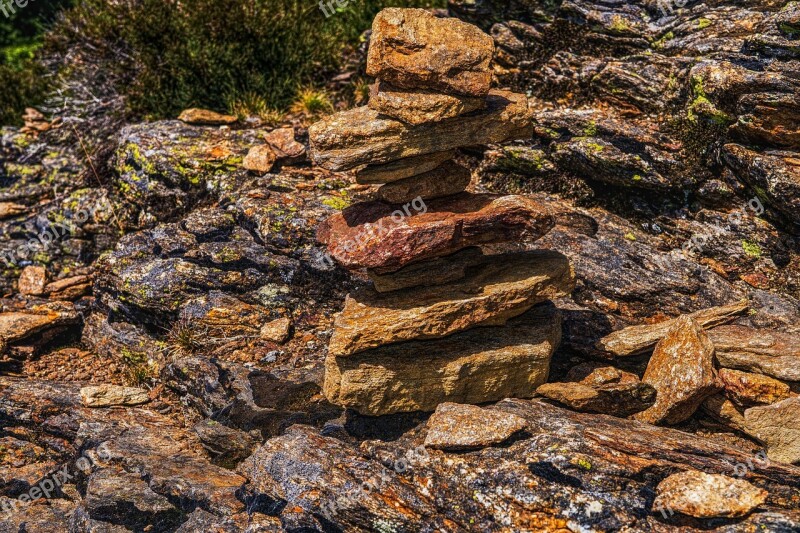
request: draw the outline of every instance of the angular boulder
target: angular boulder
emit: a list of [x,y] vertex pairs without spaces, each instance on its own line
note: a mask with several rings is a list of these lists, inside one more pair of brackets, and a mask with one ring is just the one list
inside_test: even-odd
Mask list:
[[756,405],[772,404],[795,396],[789,385],[773,378],[759,374],[755,374],[723,368],[718,371],[719,380],[725,390],[725,395],[740,407],[748,407]]

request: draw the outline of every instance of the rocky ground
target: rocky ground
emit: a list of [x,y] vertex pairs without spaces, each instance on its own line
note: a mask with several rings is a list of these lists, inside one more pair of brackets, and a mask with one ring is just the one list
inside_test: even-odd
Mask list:
[[[576,290],[553,304],[564,320],[562,342],[553,359],[549,383],[535,399],[509,399],[482,408],[446,407],[437,412],[365,417],[330,404],[320,390],[333,319],[348,293],[369,284],[367,276],[336,266],[315,238],[321,222],[374,192],[347,173],[322,170],[306,159],[308,117],[291,116],[278,128],[250,124],[208,125],[208,116],[129,125],[116,132],[111,159],[101,161],[69,121],[31,115],[25,131],[4,128],[0,140],[1,285],[0,360],[0,531],[800,531],[800,517],[800,410],[800,170],[798,116],[800,9],[794,2],[643,4],[570,0],[560,2],[451,1],[451,13],[488,31],[496,41],[495,85],[529,95],[535,132],[531,140],[460,150],[456,160],[473,170],[470,192],[520,193],[556,211],[556,226],[535,244],[567,255],[576,272]],[[702,370],[712,348],[719,368],[712,383],[701,371],[691,376],[705,401],[698,411],[694,396],[660,405],[643,384],[683,370],[647,363],[669,360],[671,318],[701,312],[681,326]],[[702,509],[687,506],[683,486],[717,498]],[[723,475],[718,478],[670,478],[687,470]],[[269,154],[246,158],[253,144],[270,145]]]

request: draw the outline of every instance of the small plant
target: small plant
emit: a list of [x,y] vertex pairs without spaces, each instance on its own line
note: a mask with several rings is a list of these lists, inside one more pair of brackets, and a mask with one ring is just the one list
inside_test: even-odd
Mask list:
[[762,253],[760,246],[757,243],[744,240],[742,242],[742,247],[745,253],[749,256],[755,258],[760,258]]
[[352,100],[354,106],[358,106],[365,105],[369,98],[371,89],[371,85],[369,81],[362,78],[360,78],[352,83],[352,89],[353,93]]
[[174,323],[167,336],[170,355],[174,357],[193,354],[199,351],[208,342],[208,332],[187,320],[183,319]]
[[254,92],[248,92],[240,97],[229,98],[228,109],[230,114],[236,116],[241,122],[250,117],[258,117],[265,125],[272,126],[280,125],[284,118],[283,112],[270,107],[266,99],[260,95]]
[[316,118],[322,115],[333,112],[334,107],[330,98],[326,91],[312,88],[305,88],[300,90],[294,103],[291,108],[291,112],[303,114],[310,118]]

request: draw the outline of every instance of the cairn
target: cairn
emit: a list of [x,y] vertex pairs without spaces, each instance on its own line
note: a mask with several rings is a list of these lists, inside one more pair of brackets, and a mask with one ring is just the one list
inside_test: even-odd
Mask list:
[[494,40],[474,26],[454,19],[437,18],[425,10],[388,8],[375,17],[366,72],[377,79],[367,106],[336,114],[310,128],[313,160],[324,168],[337,171],[356,169],[357,183],[380,184],[374,201],[359,203],[323,222],[317,237],[339,264],[351,270],[366,269],[374,285],[350,294],[336,319],[327,357],[324,393],[331,402],[370,415],[433,410],[442,402],[479,403],[510,397],[530,397],[547,378],[552,354],[560,341],[562,320],[548,300],[570,293],[575,278],[566,256],[550,251],[503,251],[503,245],[529,243],[545,235],[555,224],[546,206],[526,197],[467,193],[471,172],[453,160],[458,148],[530,137],[533,129],[526,96],[490,88]]

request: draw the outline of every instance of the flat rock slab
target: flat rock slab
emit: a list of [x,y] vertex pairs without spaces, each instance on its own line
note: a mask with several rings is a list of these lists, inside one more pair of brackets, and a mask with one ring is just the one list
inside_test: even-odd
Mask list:
[[475,96],[485,96],[489,90],[492,77],[490,65],[494,52],[494,40],[477,27],[453,18],[437,18],[427,10],[417,9],[386,8],[374,18],[366,68],[368,75],[407,89],[424,88],[443,92]]
[[540,386],[536,392],[541,395],[565,405],[577,411],[600,413],[623,417],[645,410],[654,404],[656,397],[656,391],[652,385],[643,383],[637,382],[612,383],[592,386],[582,383],[567,382],[563,383],[547,383]]
[[445,162],[453,159],[457,153],[454,149],[442,152],[438,152],[410,157],[383,164],[371,164],[356,171],[356,182],[360,184],[383,184],[401,180],[431,171],[439,167]]
[[786,463],[800,463],[800,398],[794,397],[772,405],[755,407],[746,410],[744,414],[745,422],[745,431],[762,442],[767,446],[767,454],[770,460]]
[[569,294],[575,285],[574,274],[566,257],[559,253],[547,251],[534,251],[493,256],[484,264],[472,269],[465,279],[438,286],[398,291],[385,295],[368,288],[353,293],[347,297],[343,311],[336,317],[334,333],[329,344],[329,353],[335,356],[346,356],[385,345],[404,341],[440,338],[478,326],[496,326],[505,324],[508,319],[521,314],[538,303]]
[[699,518],[736,518],[746,516],[766,501],[768,492],[753,485],[747,481],[717,474],[708,474],[698,471],[690,470],[671,475],[663,480],[656,489],[657,495],[653,505],[654,512],[676,512]]
[[735,325],[713,327],[708,333],[717,351],[717,359],[722,367],[763,374],[779,379],[791,381],[800,381],[800,333],[787,333]]
[[479,247],[470,247],[459,251],[452,255],[412,264],[392,273],[382,274],[371,269],[367,271],[376,291],[383,293],[415,287],[424,287],[444,284],[465,278],[467,268],[481,264],[486,258]]
[[443,402],[484,403],[510,397],[532,397],[537,387],[546,381],[549,371],[550,359],[561,339],[561,316],[550,306],[538,306],[527,313],[509,321],[505,327],[478,328],[436,340],[407,342],[383,347],[349,357],[327,356],[324,393],[331,403],[353,409],[362,414],[373,416],[414,411],[432,411]]
[[222,114],[208,110],[196,108],[192,108],[183,111],[179,116],[177,120],[193,125],[205,125],[209,126],[226,125],[230,125],[236,123],[238,119],[235,116]]
[[148,391],[138,388],[113,385],[101,385],[97,386],[89,386],[81,388],[80,392],[82,404],[87,407],[132,406],[145,403],[150,401]]
[[51,304],[37,305],[28,310],[22,311],[13,311],[0,313],[0,354],[4,351],[9,344],[21,341],[37,334],[56,327],[78,324],[80,320],[80,316],[74,309],[71,304],[67,305],[62,302],[55,302]]
[[648,409],[635,415],[635,419],[654,424],[676,424],[689,418],[707,397],[718,391],[714,366],[714,346],[696,321],[689,316],[683,316],[677,320],[663,339],[657,344],[643,377],[642,381],[653,386],[657,392],[656,403]]
[[759,374],[749,373],[731,369],[721,368],[718,373],[719,380],[724,389],[725,395],[740,407],[749,407],[757,405],[769,405],[796,396],[791,390],[789,385],[773,378]]
[[501,196],[463,193],[459,195],[425,202],[414,202],[413,207],[418,210],[407,208],[410,216],[396,206],[380,202],[366,202],[358,204],[334,215],[320,225],[316,240],[326,245],[331,256],[344,267],[350,269],[370,268],[379,269],[384,273],[397,270],[411,263],[448,255],[466,247],[487,244],[524,241],[531,242],[541,237],[554,227],[555,222],[546,205],[524,196]]
[[427,200],[454,195],[462,192],[469,186],[471,179],[471,172],[466,168],[451,161],[448,161],[432,171],[402,180],[386,184],[379,188],[375,195],[377,199],[384,202],[394,204],[402,204],[413,200],[418,197]]
[[[628,327],[605,336],[597,344],[596,348],[619,357],[631,356],[645,353],[653,348],[667,333],[675,324],[678,319],[672,319],[654,324],[646,324]],[[705,309],[688,315],[703,327],[708,328],[719,325],[734,319],[738,315],[743,313],[749,308],[746,300],[729,305]]]
[[425,447],[446,450],[464,450],[482,448],[501,443],[507,440],[513,435],[527,426],[525,419],[516,415],[495,410],[485,409],[475,406],[448,402],[439,405],[427,424],[427,433],[424,443]]
[[500,90],[491,90],[487,98],[485,109],[457,117],[419,126],[413,126],[385,116],[366,106],[339,113],[312,125],[309,129],[311,145],[311,156],[315,163],[329,170],[340,171],[352,169],[362,165],[388,163],[404,158],[451,150],[459,147],[497,143],[509,140],[531,137],[533,130],[532,115],[526,95]]
[[373,86],[368,107],[382,114],[411,125],[419,125],[451,118],[483,108],[486,104],[485,97],[471,97],[445,94],[436,92],[420,90],[407,90],[396,88],[384,82],[379,81]]

